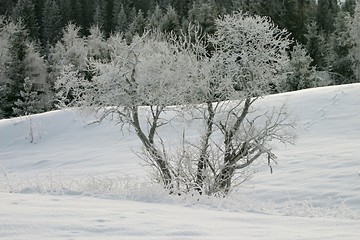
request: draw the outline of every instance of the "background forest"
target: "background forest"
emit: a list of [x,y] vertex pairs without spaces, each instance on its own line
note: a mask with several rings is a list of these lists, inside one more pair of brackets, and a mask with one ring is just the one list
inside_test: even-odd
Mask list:
[[358,51],[360,12],[356,10],[356,0],[339,1],[335,0],[188,0],[0,0],[0,119],[42,112],[54,109],[56,105],[55,82],[61,71],[61,66],[71,63],[86,78],[91,79],[91,73],[87,70],[86,58],[103,59],[107,57],[108,39],[114,35],[119,34],[130,43],[134,35],[142,35],[146,30],[157,29],[158,31],[179,34],[187,29],[190,23],[200,26],[204,34],[210,35],[216,33],[215,19],[231,12],[241,10],[250,14],[269,16],[276,25],[289,31],[294,42],[289,52],[291,59],[288,79],[283,85],[274,87],[274,92],[291,91],[311,87],[359,82],[358,62],[360,57]]

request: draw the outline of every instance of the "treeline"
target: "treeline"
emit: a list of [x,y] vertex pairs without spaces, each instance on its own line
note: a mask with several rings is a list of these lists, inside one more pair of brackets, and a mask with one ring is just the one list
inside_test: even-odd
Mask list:
[[358,81],[354,57],[354,43],[351,39],[351,26],[355,13],[356,0],[347,0],[341,3],[336,0],[218,0],[0,0],[0,117],[10,117],[46,111],[54,108],[54,84],[60,70],[58,66],[70,61],[86,75],[86,63],[82,62],[84,54],[94,53],[94,57],[100,58],[105,48],[100,47],[111,35],[120,34],[130,43],[133,36],[143,34],[145,30],[156,29],[162,32],[172,32],[178,35],[192,23],[200,26],[205,34],[212,34],[216,31],[215,18],[239,10],[253,14],[269,16],[276,25],[289,31],[294,41],[293,48],[289,53],[292,57],[293,73],[298,71],[298,78],[293,77],[283,89],[294,90],[318,85],[315,83],[309,83],[309,79],[316,81],[327,79],[327,84],[340,84]]

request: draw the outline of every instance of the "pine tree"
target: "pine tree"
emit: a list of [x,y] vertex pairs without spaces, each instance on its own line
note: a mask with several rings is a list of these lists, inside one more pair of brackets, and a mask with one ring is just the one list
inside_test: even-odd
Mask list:
[[[69,65],[76,69],[82,77],[86,78],[91,75],[86,60],[89,50],[87,47],[85,39],[82,37],[80,37],[80,28],[73,24],[68,24],[65,28],[61,40],[57,42],[55,46],[50,49],[49,60],[50,75],[49,79],[51,80],[50,84],[53,88],[56,80],[65,65]],[[70,94],[69,98],[70,100],[72,96]]]
[[24,116],[32,114],[39,113],[43,111],[41,104],[42,100],[40,96],[34,86],[36,84],[28,77],[27,76],[24,80],[23,86],[23,90],[20,91],[20,97],[14,104],[13,110],[15,115],[18,116]]
[[115,22],[115,32],[119,32],[123,33],[127,30],[128,26],[127,18],[125,10],[124,5],[121,5],[119,10],[120,11],[116,13]]
[[336,19],[335,25],[335,29],[331,37],[332,43],[332,50],[334,55],[332,67],[332,71],[337,74],[335,74],[335,84],[349,83],[354,81],[354,74],[352,68],[352,60],[350,56],[351,44],[349,32],[350,32],[349,26],[350,20],[350,13],[342,10],[338,15]]
[[60,9],[62,22],[61,23],[62,26],[65,26],[71,22],[73,22],[74,21],[73,16],[73,11],[72,0],[60,0],[58,4]]
[[128,39],[129,39],[136,34],[141,35],[144,31],[146,24],[146,20],[144,16],[144,14],[140,8],[136,16],[129,26],[128,30],[126,34]]
[[43,27],[43,35],[42,37],[44,46],[46,44],[54,45],[59,39],[61,32],[62,26],[62,19],[59,6],[55,0],[46,0],[44,4],[42,23]]
[[260,15],[261,11],[260,10],[260,0],[240,0],[234,2],[234,6],[236,9],[240,9],[245,12],[247,12],[252,15],[256,14],[259,15]]
[[337,0],[318,0],[318,3],[316,13],[316,21],[318,25],[319,28],[324,31],[325,34],[329,34],[334,31],[335,27],[335,19],[339,10],[339,6]]
[[9,80],[6,73],[7,63],[11,60],[8,48],[9,46],[9,33],[9,29],[13,29],[14,28],[14,24],[7,22],[4,18],[0,16],[0,119],[4,117],[6,115],[5,112],[5,107],[7,104],[7,98],[8,92]]
[[39,39],[40,34],[39,33],[39,24],[37,19],[35,10],[35,6],[31,0],[19,0],[13,10],[13,20],[16,21],[21,21],[23,25],[24,24],[25,28],[28,32],[29,36],[32,40],[36,40]]
[[283,87],[285,91],[293,91],[308,88],[315,87],[319,85],[316,80],[315,73],[315,68],[311,66],[312,61],[311,57],[307,54],[306,50],[300,45],[295,45],[290,55],[291,56],[289,73],[287,77],[285,86]]
[[1,82],[5,82],[6,83],[4,91],[1,95],[3,101],[0,107],[5,117],[11,117],[26,113],[19,110],[19,104],[29,101],[24,98],[30,97],[26,94],[30,94],[29,89],[24,89],[24,87],[29,87],[29,83],[31,86],[31,95],[36,97],[37,101],[36,105],[31,106],[35,110],[31,112],[27,110],[27,114],[44,111],[45,109],[49,109],[50,104],[49,102],[50,98],[47,98],[49,91],[48,85],[46,81],[47,77],[47,67],[43,59],[33,44],[29,41],[27,31],[19,24],[8,23],[6,27],[7,40],[3,46],[6,50],[7,60]]
[[170,5],[169,5],[165,14],[163,17],[161,24],[161,31],[166,32],[170,32],[172,31],[176,33],[179,33],[180,29],[180,22],[179,17],[174,8]]
[[305,36],[307,41],[307,50],[311,58],[313,59],[312,66],[315,66],[318,70],[322,71],[329,70],[329,60],[327,57],[329,51],[328,50],[328,44],[325,39],[324,33],[320,30],[319,30],[317,25],[316,22],[311,22],[308,26],[308,32]]
[[14,1],[12,0],[0,0],[0,7],[1,5],[0,11],[0,15],[11,15],[12,7],[13,9]]
[[137,10],[141,10],[143,13],[147,13],[149,11],[154,8],[155,4],[154,5],[154,0],[132,0],[133,5]]
[[351,16],[353,16],[355,11],[356,1],[357,0],[345,0],[341,6],[341,10],[347,12],[349,12]]
[[156,5],[156,6],[153,12],[148,14],[147,19],[146,28],[149,29],[156,29],[160,30],[163,17],[163,13],[159,5]]
[[307,33],[307,27],[315,13],[315,2],[307,0],[289,0],[284,2],[284,13],[280,23],[279,23],[281,27],[286,28],[290,32],[291,32],[294,39],[304,45],[306,42],[305,34]]
[[360,3],[358,2],[357,2],[353,18],[351,19],[350,28],[350,32],[349,30],[351,45],[350,56],[353,62],[352,68],[354,72],[355,76],[357,82],[360,82]]
[[80,71],[86,71],[87,66],[86,59],[88,52],[88,48],[86,47],[86,43],[84,39],[80,35],[80,28],[73,24],[68,24],[65,28],[61,40],[52,48],[50,50],[49,58],[51,66],[53,69],[52,71],[56,74],[57,70],[64,65],[71,64],[75,66]]
[[106,27],[106,22],[107,6],[105,0],[97,0],[95,3],[95,11],[93,17],[93,24],[97,25],[98,26],[102,29],[105,29]]
[[88,49],[88,58],[92,59],[93,60],[107,60],[110,58],[109,55],[109,49],[108,45],[105,40],[104,34],[103,33],[99,27],[95,25],[90,28],[90,34],[87,38],[86,45]]
[[36,113],[43,112],[50,109],[52,107],[53,99],[53,94],[50,90],[50,85],[48,81],[47,65],[44,60],[44,59],[40,54],[38,48],[33,43],[29,42],[28,47],[27,54],[24,60],[25,66],[25,74],[24,85],[27,77],[31,83],[32,81],[32,91],[37,93],[36,98],[33,99],[33,104],[32,108],[34,109],[32,113]]
[[13,105],[20,97],[20,93],[23,87],[25,77],[25,65],[24,61],[26,56],[28,46],[26,42],[28,35],[26,31],[23,27],[18,24],[13,27],[15,28],[10,30],[14,31],[9,35],[9,42],[8,51],[10,59],[6,64],[6,69],[5,73],[7,78],[7,89],[6,93],[5,102],[3,106],[4,116],[9,117],[15,116],[13,110]]
[[260,10],[260,15],[266,16],[270,16],[273,22],[278,25],[282,27],[284,27],[282,22],[284,18],[285,10],[284,1],[282,0],[274,0],[270,1],[266,0],[260,0],[259,6]]
[[81,0],[73,0],[71,1],[72,5],[72,16],[71,20],[72,20],[74,24],[81,27],[83,33],[85,30],[84,28],[85,24],[84,15],[84,11],[83,6]]
[[192,7],[189,11],[188,16],[189,21],[198,25],[203,29],[204,33],[211,34],[212,34],[216,31],[215,24],[215,17],[218,16],[218,12],[216,8],[214,3],[203,2],[199,1],[195,1]]

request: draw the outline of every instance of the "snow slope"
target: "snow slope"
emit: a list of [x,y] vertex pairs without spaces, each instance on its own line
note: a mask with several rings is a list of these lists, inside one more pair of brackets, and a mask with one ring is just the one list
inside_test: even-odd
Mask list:
[[[133,134],[125,130],[121,131],[113,122],[105,122],[100,125],[85,125],[92,119],[85,119],[73,110],[51,112],[24,118],[0,121],[0,239],[210,239],[360,239],[360,160],[357,153],[360,145],[360,84],[354,84],[306,90],[269,96],[261,100],[260,104],[279,105],[285,101],[292,114],[297,120],[297,137],[295,146],[274,145],[279,162],[274,168],[274,173],[270,174],[265,164],[259,166],[258,172],[227,199],[215,199],[204,197],[173,197],[166,195],[162,189],[146,182],[146,173],[134,151],[139,148],[139,143]],[[33,143],[29,134],[32,129]]]

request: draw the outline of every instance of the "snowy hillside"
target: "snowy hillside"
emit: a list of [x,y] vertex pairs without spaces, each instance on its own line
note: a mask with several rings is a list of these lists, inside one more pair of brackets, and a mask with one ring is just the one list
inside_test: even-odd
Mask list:
[[297,137],[295,146],[274,146],[278,164],[274,166],[274,173],[270,174],[266,164],[259,164],[257,173],[226,199],[179,197],[168,196],[160,187],[146,183],[147,175],[134,151],[138,150],[140,145],[136,137],[125,129],[121,131],[113,122],[105,122],[100,125],[86,125],[92,120],[84,117],[72,110],[57,111],[21,118],[0,121],[0,239],[355,239],[360,239],[360,161],[358,151],[360,144],[360,84],[347,85],[313,89],[264,97],[259,104],[280,104],[285,101],[293,117],[297,119]]

